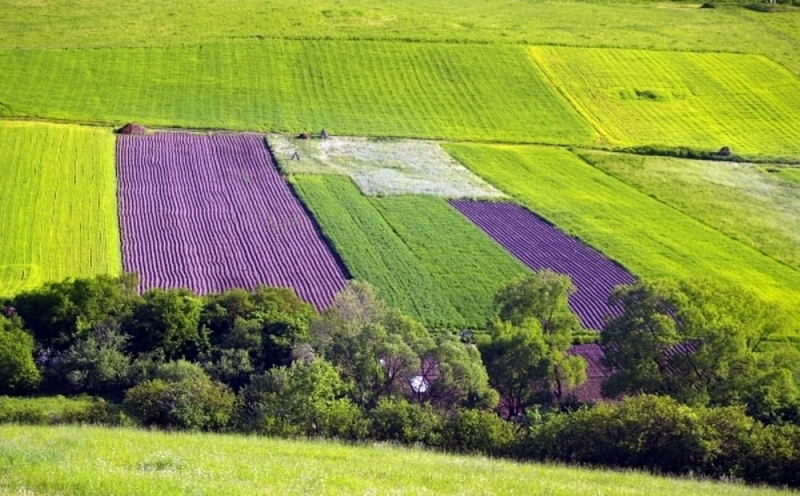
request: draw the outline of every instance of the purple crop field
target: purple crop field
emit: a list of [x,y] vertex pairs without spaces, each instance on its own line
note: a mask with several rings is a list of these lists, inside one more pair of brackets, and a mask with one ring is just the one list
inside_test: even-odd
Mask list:
[[452,200],[452,205],[532,270],[549,269],[558,273],[569,275],[577,289],[570,299],[570,305],[586,328],[600,330],[607,316],[618,315],[618,310],[607,304],[608,297],[617,285],[630,284],[636,281],[631,274],[602,255],[577,240],[566,235],[535,215],[515,204],[486,202],[466,200]]
[[218,134],[210,136],[181,133],[160,133],[147,136],[120,136],[117,143],[118,193],[124,270],[140,274],[142,289],[186,287],[202,294],[238,287],[252,288],[260,284],[293,288],[298,295],[319,309],[327,307],[344,284],[346,273],[324,241],[318,229],[273,163],[262,136],[253,134]]

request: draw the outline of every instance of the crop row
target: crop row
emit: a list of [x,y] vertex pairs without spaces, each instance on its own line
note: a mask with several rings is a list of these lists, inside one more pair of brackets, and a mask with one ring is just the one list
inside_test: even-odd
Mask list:
[[34,123],[0,122],[0,163],[3,169],[0,182],[0,295],[8,295],[34,288],[44,282],[73,277],[110,273],[115,274],[121,270],[120,250],[116,211],[113,137],[107,131],[85,127]]
[[526,269],[440,198],[416,196],[370,198],[363,196],[348,177],[332,175],[321,176],[299,175],[292,177],[297,191],[319,221],[325,234],[329,237],[354,277],[372,283],[387,302],[429,325],[440,327],[483,326],[491,316],[493,296],[501,285]]
[[165,287],[187,287],[201,293],[216,292],[235,287],[253,287],[259,284],[290,287],[302,298],[323,309],[343,286],[346,274],[326,245],[316,227],[275,167],[261,137],[256,135],[217,135],[207,136],[177,133],[163,133],[147,136],[125,136],[118,139],[118,162],[120,217],[124,265],[126,271],[140,273],[142,288]]
[[761,297],[782,307],[792,314],[796,323],[800,321],[800,273],[662,203],[591,166],[566,150],[531,146],[454,145],[445,146],[459,161],[495,186],[513,196],[529,209],[623,265],[638,277],[706,278],[749,289]]
[[606,317],[616,314],[614,309],[606,302],[616,286],[635,282],[634,278],[625,270],[579,241],[566,235],[520,206],[510,203],[483,202],[467,200],[455,200],[450,203],[463,214],[532,270],[550,269],[558,273],[569,275],[577,290],[570,298],[570,305],[586,328],[601,330]]

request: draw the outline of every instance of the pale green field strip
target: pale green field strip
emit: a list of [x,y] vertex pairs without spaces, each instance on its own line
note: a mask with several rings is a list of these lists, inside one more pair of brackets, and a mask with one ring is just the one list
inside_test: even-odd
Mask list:
[[296,190],[317,219],[324,233],[332,243],[355,279],[366,281],[376,286],[380,296],[390,305],[431,326],[453,328],[465,326],[483,328],[493,314],[493,298],[499,288],[514,277],[526,271],[525,267],[469,222],[441,198],[429,196],[401,196],[370,198],[362,195],[349,177],[334,175],[296,175],[291,178]]
[[695,147],[715,151],[723,146],[731,146],[735,153],[800,157],[800,141],[796,137],[800,125],[800,80],[788,70],[764,57],[750,55],[552,47],[536,47],[531,49],[532,55],[552,80],[611,145],[651,145]]
[[776,175],[784,181],[793,183],[800,186],[800,168],[781,167]]
[[156,46],[199,44],[236,37],[375,39],[459,41],[532,44],[547,44],[687,50],[732,51],[767,55],[800,75],[800,17],[796,13],[764,14],[717,2],[718,9],[697,9],[699,4],[678,2],[593,2],[509,0],[487,4],[486,0],[410,0],[388,3],[383,0],[348,0],[346,5],[328,0],[270,0],[237,0],[233,9],[229,0],[139,0],[135,2],[110,3],[103,0],[39,1],[0,0],[0,48],[62,48]]
[[368,494],[551,495],[555,496],[606,495],[622,496],[647,494],[653,496],[712,495],[731,496],[792,494],[774,489],[660,477],[641,473],[575,468],[527,463],[523,464],[477,457],[457,456],[385,445],[347,446],[331,442],[271,439],[248,436],[177,433],[89,427],[32,427],[3,425],[0,431],[0,494],[63,494],[165,495],[206,494],[210,495],[299,494]]
[[800,333],[800,273],[700,222],[591,166],[566,150],[540,147],[448,144],[444,146],[456,159],[554,224],[621,263],[639,277],[709,278],[747,288],[766,300],[782,306],[790,314],[793,324],[789,332]]
[[85,127],[36,123],[0,122],[0,162],[3,172],[0,178],[0,216],[3,220],[0,232],[0,295],[9,295],[35,287],[46,281],[57,281],[69,277],[85,277],[101,274],[117,274],[121,272],[121,255],[117,216],[114,137],[110,130]]
[[683,160],[663,157],[649,157],[588,151],[578,153],[595,167],[700,221],[750,246],[775,259],[800,270],[800,184],[782,180],[782,173],[769,173],[763,168],[750,165],[724,162]]
[[333,134],[348,135],[392,136],[521,142],[562,143],[592,143],[593,131],[536,67],[523,46],[507,46],[331,41],[241,40],[196,46],[142,49],[58,50],[0,51],[0,100],[11,115],[91,122],[117,122],[139,121],[147,125],[256,130],[318,131],[324,127]]
[[337,137],[302,139],[283,134],[268,134],[267,141],[284,174],[338,174],[350,176],[364,194],[375,196],[410,194],[434,195],[450,198],[503,198],[503,194],[450,157],[437,142],[420,140],[373,139],[351,137]]

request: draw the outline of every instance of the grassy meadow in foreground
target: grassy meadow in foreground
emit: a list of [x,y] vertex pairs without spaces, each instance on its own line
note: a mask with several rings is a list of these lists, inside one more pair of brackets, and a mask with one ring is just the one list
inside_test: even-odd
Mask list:
[[323,127],[335,134],[591,144],[594,131],[546,79],[522,46],[338,41],[240,40],[203,45],[161,48],[78,50],[0,50],[0,98],[6,114],[94,122],[118,122],[139,121],[149,125],[256,130],[318,131]]
[[502,285],[527,269],[454,209],[442,197],[402,196],[371,198],[362,195],[349,177],[333,175],[298,175],[292,177],[295,188],[321,225],[323,232],[332,242],[353,276],[377,286],[380,297],[390,305],[431,326],[456,328],[462,326],[483,327],[493,314],[493,297]]
[[684,160],[664,157],[651,157],[586,151],[578,153],[592,165],[668,205],[672,206],[710,226],[800,271],[800,185],[784,179],[785,171],[798,170],[782,168],[776,173],[766,172],[766,168],[728,162]]
[[800,273],[700,222],[591,166],[567,150],[539,147],[448,144],[445,148],[465,165],[496,186],[512,195],[532,210],[568,233],[574,235],[621,263],[637,276],[680,278],[708,277],[747,288],[769,301],[777,303],[792,313],[794,331],[800,332]]
[[120,495],[161,494],[251,495],[256,494],[460,494],[635,495],[778,495],[782,491],[728,484],[664,478],[650,475],[508,462],[476,457],[455,456],[388,446],[350,447],[330,442],[294,441],[252,437],[158,432],[81,427],[33,427],[0,425],[0,492],[12,494],[111,494]]
[[619,145],[691,146],[716,151],[722,146],[732,147],[735,153],[793,156],[800,156],[800,143],[796,138],[796,131],[800,126],[800,94],[797,89],[800,80],[786,69],[766,58],[752,55],[547,47],[531,48],[532,55],[555,83],[609,143]]
[[72,277],[102,274],[118,274],[121,270],[121,257],[116,205],[116,183],[114,165],[114,138],[110,130],[84,127],[33,123],[0,122],[0,162],[3,168],[0,184],[0,216],[3,220],[0,230],[0,295],[8,295],[38,286],[44,282]]

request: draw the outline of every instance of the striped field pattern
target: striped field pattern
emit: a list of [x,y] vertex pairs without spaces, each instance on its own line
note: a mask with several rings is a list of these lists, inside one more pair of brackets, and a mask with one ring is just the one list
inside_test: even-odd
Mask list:
[[569,302],[572,309],[578,316],[584,326],[590,329],[601,330],[606,317],[616,314],[615,309],[606,303],[615,286],[636,282],[627,271],[577,240],[566,235],[540,218],[521,207],[511,203],[482,202],[467,200],[452,200],[452,205],[506,249],[534,271],[545,269],[570,276],[576,289]]
[[343,286],[346,274],[324,242],[315,225],[273,164],[262,136],[253,134],[220,134],[209,136],[179,133],[163,133],[146,136],[120,136],[118,145],[119,203],[124,267],[127,271],[140,273],[142,289],[186,287],[200,293],[216,292],[236,287],[251,288],[259,284],[294,288],[299,296],[320,309],[328,305]]
[[732,147],[734,152],[778,156],[800,156],[800,141],[796,138],[800,125],[800,80],[785,68],[762,56],[737,54],[556,47],[534,47],[530,52],[544,71],[609,143],[621,145],[689,146],[715,151],[724,146]]
[[25,122],[0,122],[0,242],[0,296],[31,290],[45,282],[62,280],[69,277],[88,277],[101,274],[119,274],[121,265],[116,206],[114,164],[114,138],[109,130],[87,127]]

